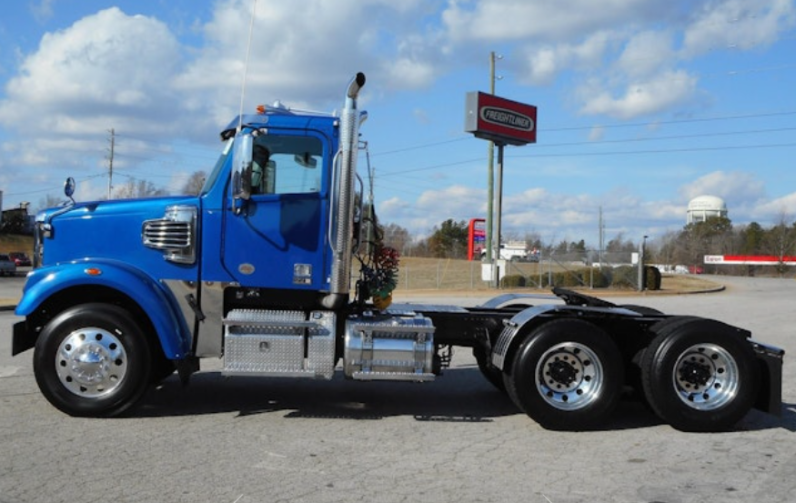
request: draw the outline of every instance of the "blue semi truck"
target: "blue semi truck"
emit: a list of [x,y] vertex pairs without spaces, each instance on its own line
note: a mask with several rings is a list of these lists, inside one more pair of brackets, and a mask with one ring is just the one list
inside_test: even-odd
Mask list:
[[14,325],[12,351],[16,355],[33,348],[34,373],[42,394],[58,409],[73,416],[111,416],[131,412],[150,387],[174,373],[186,384],[205,358],[223,359],[223,374],[329,380],[337,372],[352,380],[433,381],[450,364],[453,347],[470,349],[483,375],[534,420],[549,429],[582,430],[606,424],[624,391],[633,387],[663,420],[684,431],[712,431],[730,428],[753,407],[780,414],[783,350],[752,340],[748,331],[712,319],[667,315],[648,307],[618,305],[573,291],[554,288],[552,300],[536,305],[530,296],[502,295],[475,307],[390,304],[397,263],[395,254],[379,240],[379,229],[356,168],[362,143],[358,129],[367,116],[356,104],[366,77],[360,73],[349,83],[340,115],[299,112],[278,105],[236,118],[221,133],[223,150],[199,195],[114,201],[74,202],[74,180],[66,181],[67,204],[40,212],[36,217],[34,265],[15,313],[25,319]]

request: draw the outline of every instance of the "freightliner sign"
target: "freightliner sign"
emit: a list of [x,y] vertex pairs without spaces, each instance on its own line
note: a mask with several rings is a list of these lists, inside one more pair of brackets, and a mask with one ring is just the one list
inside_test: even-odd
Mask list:
[[477,137],[500,143],[514,145],[522,145],[536,142],[536,127],[537,107],[521,103],[482,92],[471,92],[466,94],[465,131],[472,133]]

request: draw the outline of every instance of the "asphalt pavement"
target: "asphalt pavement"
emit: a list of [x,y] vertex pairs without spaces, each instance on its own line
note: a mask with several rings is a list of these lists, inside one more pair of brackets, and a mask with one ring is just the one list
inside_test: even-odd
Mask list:
[[[455,353],[452,367],[434,382],[424,384],[333,381],[221,377],[219,360],[208,361],[185,389],[173,376],[147,395],[141,406],[129,417],[113,419],[77,419],[58,412],[40,395],[32,372],[31,352],[10,357],[11,325],[18,320],[11,311],[0,312],[0,503],[65,502],[205,502],[228,503],[281,502],[500,502],[565,503],[572,502],[707,503],[792,501],[796,488],[796,372],[790,360],[796,352],[794,325],[796,282],[792,279],[718,278],[729,288],[717,294],[623,297],[621,302],[648,305],[673,314],[693,314],[712,317],[752,330],[755,338],[786,349],[782,417],[752,411],[731,433],[685,434],[661,423],[641,402],[623,401],[613,422],[600,432],[553,432],[542,429],[482,378],[470,353],[462,348]],[[477,297],[450,297],[432,293],[395,298],[400,301],[475,305],[485,299]],[[6,297],[6,288],[20,288],[25,278],[0,278],[0,298]]]
[[16,304],[20,299],[25,282],[27,273],[31,268],[18,268],[16,276],[4,276],[0,277],[0,311],[13,310]]

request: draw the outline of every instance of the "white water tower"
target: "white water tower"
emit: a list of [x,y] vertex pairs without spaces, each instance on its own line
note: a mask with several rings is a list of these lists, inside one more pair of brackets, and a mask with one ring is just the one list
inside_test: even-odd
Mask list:
[[688,224],[706,221],[709,217],[727,217],[728,213],[727,206],[723,199],[715,196],[703,195],[691,200],[688,205],[686,223]]

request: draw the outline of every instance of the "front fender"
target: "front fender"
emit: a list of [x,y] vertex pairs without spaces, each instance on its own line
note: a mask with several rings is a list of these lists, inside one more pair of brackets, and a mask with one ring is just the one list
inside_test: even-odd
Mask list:
[[38,310],[45,301],[58,293],[74,287],[97,286],[106,287],[120,292],[136,302],[151,320],[166,357],[172,359],[183,359],[189,354],[191,346],[191,333],[172,294],[159,283],[142,271],[124,262],[101,260],[85,260],[36,269],[29,274],[21,299],[15,311],[17,316],[28,316]]

